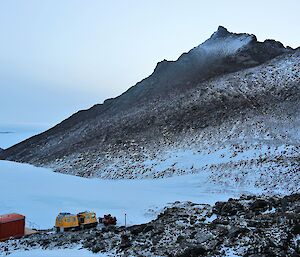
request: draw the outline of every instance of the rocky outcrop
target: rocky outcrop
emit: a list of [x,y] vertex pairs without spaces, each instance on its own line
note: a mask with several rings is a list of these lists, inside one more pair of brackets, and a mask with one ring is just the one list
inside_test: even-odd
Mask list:
[[47,249],[73,247],[79,244],[95,253],[101,252],[113,256],[170,256],[179,257],[202,256],[230,256],[229,254],[236,256],[299,256],[300,252],[300,194],[294,194],[283,197],[243,196],[238,199],[230,199],[226,202],[217,202],[214,206],[197,204],[189,202],[177,202],[165,208],[161,214],[154,220],[146,224],[132,226],[127,228],[117,227],[99,228],[77,232],[61,233],[43,232],[17,240],[11,240],[0,244],[0,248],[4,254],[19,250],[39,248]]

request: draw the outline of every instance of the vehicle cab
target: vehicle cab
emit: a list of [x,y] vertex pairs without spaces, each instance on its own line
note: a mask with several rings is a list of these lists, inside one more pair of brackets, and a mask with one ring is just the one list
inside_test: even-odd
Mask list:
[[78,220],[81,228],[85,228],[96,227],[98,223],[97,220],[96,214],[95,212],[85,211],[86,212],[81,212],[77,214]]

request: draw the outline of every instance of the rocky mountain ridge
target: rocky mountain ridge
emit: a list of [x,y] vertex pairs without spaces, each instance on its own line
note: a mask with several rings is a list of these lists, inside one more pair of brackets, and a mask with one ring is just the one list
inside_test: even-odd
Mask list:
[[116,178],[155,178],[199,172],[210,172],[212,180],[222,183],[250,184],[268,191],[272,190],[292,192],[299,190],[297,169],[299,171],[299,135],[300,51],[285,47],[279,42],[270,39],[259,43],[254,35],[229,33],[224,27],[219,27],[218,31],[202,44],[179,57],[177,61],[164,61],[158,64],[153,73],[117,98],[107,100],[102,104],[77,113],[48,131],[11,147],[0,154],[0,158],[50,167],[57,171],[87,177]]

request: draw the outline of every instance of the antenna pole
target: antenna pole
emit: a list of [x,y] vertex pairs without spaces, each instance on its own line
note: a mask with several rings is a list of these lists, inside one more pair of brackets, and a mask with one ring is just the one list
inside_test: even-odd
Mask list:
[[125,212],[125,228],[126,230],[127,222],[127,214]]

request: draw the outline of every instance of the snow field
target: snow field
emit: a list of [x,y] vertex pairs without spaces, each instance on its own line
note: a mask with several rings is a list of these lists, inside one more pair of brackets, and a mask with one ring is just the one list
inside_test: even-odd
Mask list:
[[148,179],[140,180],[112,180],[90,179],[52,172],[51,170],[43,168],[39,168],[26,164],[22,164],[6,161],[0,161],[0,213],[4,213],[17,212],[25,215],[29,226],[40,229],[44,229],[53,228],[56,216],[60,212],[68,212],[75,213],[86,210],[93,210],[100,216],[109,213],[117,216],[119,226],[124,224],[124,215],[126,212],[128,225],[138,224],[147,222],[156,217],[159,210],[168,204],[177,201],[189,201],[212,204],[220,200],[226,200],[230,197],[233,197],[246,192],[243,188],[231,188],[227,186],[216,186],[215,184],[208,182],[208,173],[202,173],[169,178],[152,180]]

